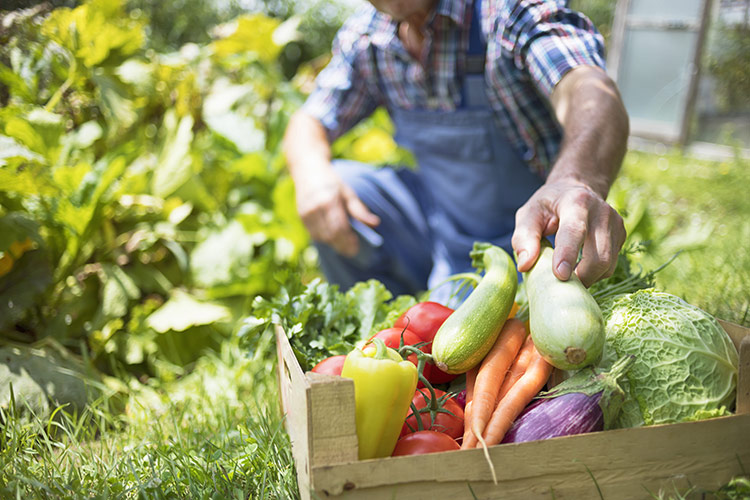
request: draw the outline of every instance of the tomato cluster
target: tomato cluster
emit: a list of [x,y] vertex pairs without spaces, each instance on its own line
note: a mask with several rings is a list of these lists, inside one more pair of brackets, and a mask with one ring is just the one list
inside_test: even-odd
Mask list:
[[[421,384],[415,393],[412,402],[417,414],[410,410],[405,419],[399,440],[392,456],[418,454],[459,449],[458,441],[463,437],[464,421],[463,405],[458,402],[455,396],[438,389],[428,389]],[[415,346],[423,352],[429,354],[434,337],[440,327],[453,310],[439,303],[426,301],[416,304],[401,315],[390,328],[382,330],[371,337],[368,341],[379,338],[389,347],[398,349],[403,339],[403,345]],[[331,375],[340,375],[346,356],[340,355],[324,359],[313,368],[313,372]],[[440,371],[435,365],[429,363],[424,366],[423,374],[431,386],[448,383],[457,376]],[[418,362],[416,354],[411,354],[406,358],[417,366]]]

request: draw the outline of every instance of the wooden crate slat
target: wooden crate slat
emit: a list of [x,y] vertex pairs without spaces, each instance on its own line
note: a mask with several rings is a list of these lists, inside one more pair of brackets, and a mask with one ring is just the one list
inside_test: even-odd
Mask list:
[[[723,469],[740,468],[735,456],[739,453],[745,464],[750,464],[750,416],[742,415],[689,423],[618,430],[525,443],[490,447],[490,455],[495,464],[498,481],[506,487],[516,482],[527,488],[540,484],[559,487],[569,479],[583,475],[588,481],[578,481],[582,484],[592,484],[585,467],[590,469],[602,486],[613,482],[617,485],[619,476],[638,477],[649,479],[706,471],[714,473]],[[373,488],[417,482],[452,483],[491,483],[489,469],[481,450],[452,452],[358,462],[336,466],[313,467],[315,489],[336,495],[348,490]]]

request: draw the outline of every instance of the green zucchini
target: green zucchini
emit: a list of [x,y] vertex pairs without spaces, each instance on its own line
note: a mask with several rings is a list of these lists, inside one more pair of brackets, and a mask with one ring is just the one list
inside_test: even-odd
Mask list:
[[553,273],[552,259],[553,249],[547,240],[543,240],[539,257],[531,270],[524,274],[524,285],[528,296],[530,334],[539,353],[554,367],[564,370],[576,370],[599,361],[601,357],[605,339],[604,324],[602,313],[596,301],[573,272],[568,281],[560,281]]
[[514,300],[518,283],[518,275],[513,261],[509,254],[501,248],[487,243],[475,243],[471,254],[474,266],[485,271],[477,286],[466,299],[444,322],[435,335],[432,346],[432,355],[435,363],[442,371],[453,374],[463,373],[480,363],[492,347],[510,313]]

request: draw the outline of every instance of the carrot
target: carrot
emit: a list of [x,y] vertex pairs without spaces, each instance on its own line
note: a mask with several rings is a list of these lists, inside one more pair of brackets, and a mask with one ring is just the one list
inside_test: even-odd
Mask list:
[[500,443],[514,421],[531,401],[541,390],[546,383],[552,371],[552,367],[534,348],[535,354],[526,371],[517,382],[513,385],[504,398],[501,399],[485,429],[484,441],[488,446]]
[[511,310],[509,314],[509,318],[514,318],[516,314],[520,308],[519,304],[516,302],[514,302],[511,308]]
[[465,429],[461,447],[470,433],[470,426],[472,411],[472,403],[475,383],[477,372],[479,367],[475,367],[466,372],[466,395],[464,413],[464,425]]
[[470,432],[464,439],[464,447],[473,448],[477,440],[483,443],[482,434],[494,410],[498,392],[507,372],[518,353],[526,337],[526,331],[521,321],[514,319],[507,319],[495,343],[479,367],[474,386],[472,402]]
[[497,399],[497,403],[507,394],[510,389],[521,377],[528,367],[530,362],[536,353],[536,350],[532,339],[529,334],[509,370],[499,390]]

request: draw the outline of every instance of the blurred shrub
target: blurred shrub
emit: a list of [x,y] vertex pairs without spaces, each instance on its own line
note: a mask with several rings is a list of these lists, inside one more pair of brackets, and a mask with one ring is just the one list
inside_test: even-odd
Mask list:
[[616,5],[616,0],[570,0],[570,7],[583,13],[590,18],[602,34],[608,47],[611,34],[612,26],[614,18],[614,13]]
[[716,31],[713,42],[714,46],[708,55],[707,68],[710,74],[715,78],[717,85],[717,97],[721,106],[726,110],[750,110],[750,25],[737,24],[735,25],[719,25]]

